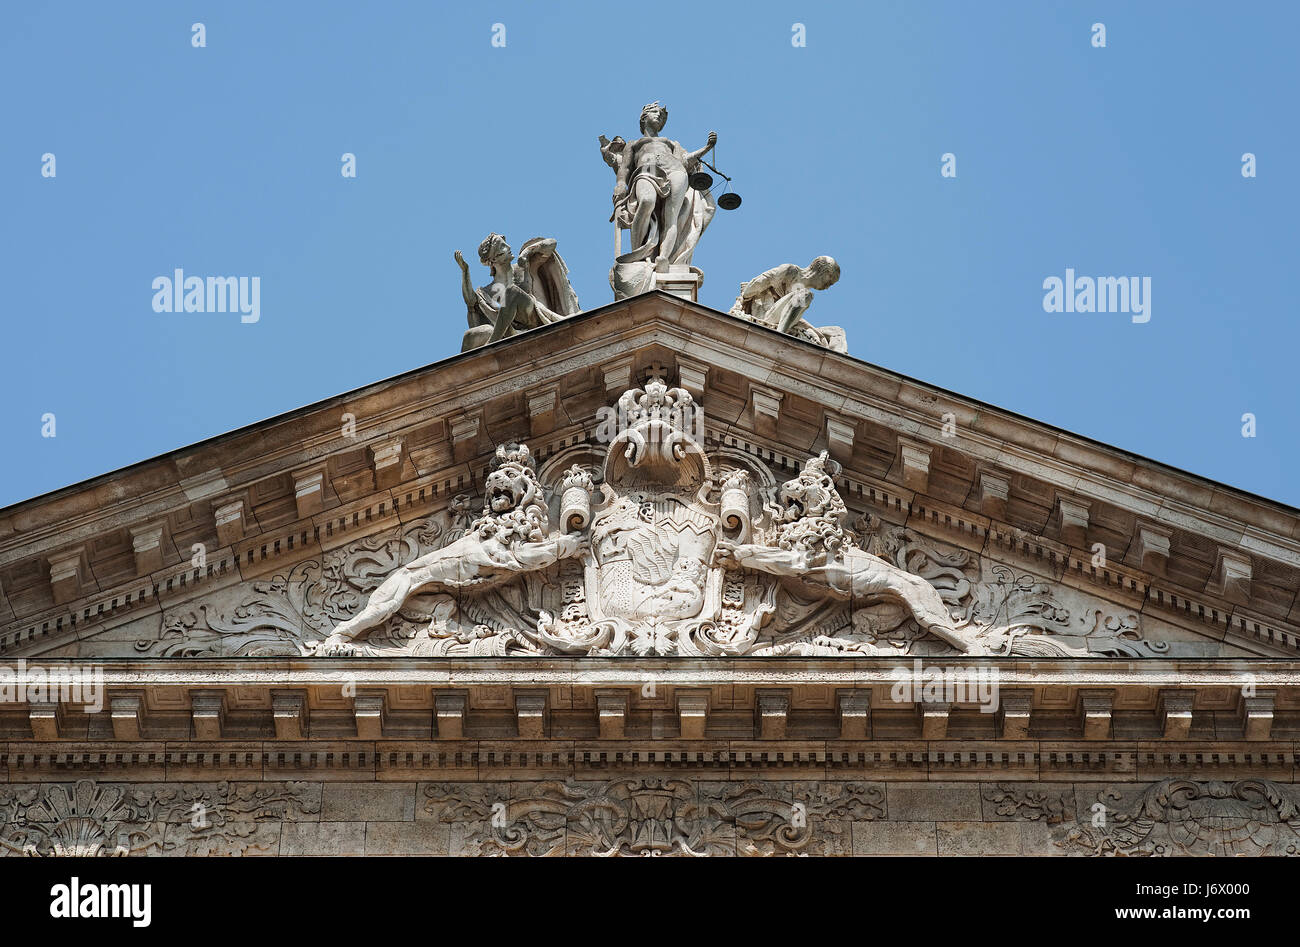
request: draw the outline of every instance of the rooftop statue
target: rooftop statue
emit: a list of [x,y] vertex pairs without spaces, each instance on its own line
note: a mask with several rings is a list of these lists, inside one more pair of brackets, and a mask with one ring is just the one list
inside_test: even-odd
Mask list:
[[813,290],[824,290],[839,280],[840,268],[831,256],[818,256],[806,269],[790,263],[771,268],[743,285],[730,311],[731,315],[746,319],[841,352],[848,352],[844,329],[836,326],[814,327],[804,317],[813,299]]
[[[616,301],[658,289],[696,302],[704,274],[692,264],[693,253],[718,208],[704,173],[693,185],[692,176],[707,164],[705,157],[716,145],[719,136],[711,130],[702,149],[688,151],[678,142],[662,135],[669,111],[656,101],[641,109],[640,137],[630,142],[620,137],[599,136],[601,156],[616,175],[611,220],[615,225],[615,262],[608,275]],[[491,282],[475,289],[464,256],[456,251],[469,325],[463,339],[462,352],[529,330],[551,324],[581,311],[564,262],[551,238],[535,238],[524,243],[517,260],[504,237],[492,232],[479,247],[479,259],[491,272]],[[848,351],[844,332],[839,326],[814,327],[805,318],[815,291],[828,288],[838,280],[841,271],[833,257],[819,256],[806,268],[793,264],[780,264],[744,284],[729,313],[842,353]],[[624,230],[630,234],[631,249],[622,253]]]
[[[660,135],[668,116],[667,108],[655,102],[643,107],[640,119],[641,137],[630,143],[616,136],[612,141],[600,136],[602,157],[616,174],[611,221],[616,224],[616,260],[610,276],[617,300],[654,288],[654,271],[665,273],[671,268],[689,270],[695,248],[714,215],[717,206],[708,191],[696,191],[689,186],[689,175],[699,168],[700,159],[716,145],[717,133],[709,132],[704,148],[689,152],[678,142]],[[621,253],[621,230],[630,231],[631,250]]]
[[479,261],[490,268],[492,281],[476,290],[473,286],[468,265],[459,250],[454,254],[462,272],[462,292],[467,308],[469,327],[463,339],[462,351],[467,351],[519,332],[553,323],[581,311],[578,298],[569,281],[567,267],[557,251],[555,239],[538,237],[525,242],[515,263],[510,245],[501,234],[492,233],[479,245]]

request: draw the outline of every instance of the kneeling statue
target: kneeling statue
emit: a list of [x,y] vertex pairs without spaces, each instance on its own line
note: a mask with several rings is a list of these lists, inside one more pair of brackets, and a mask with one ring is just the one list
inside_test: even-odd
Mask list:
[[731,315],[746,319],[840,352],[848,352],[844,330],[838,326],[814,327],[804,317],[811,304],[815,290],[824,290],[839,280],[840,268],[831,256],[818,256],[806,269],[794,264],[785,264],[771,269],[744,284],[730,311]]

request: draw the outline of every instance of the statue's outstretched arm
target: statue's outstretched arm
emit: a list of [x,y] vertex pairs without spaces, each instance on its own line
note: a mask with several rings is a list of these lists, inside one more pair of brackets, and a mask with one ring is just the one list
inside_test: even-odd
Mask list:
[[461,282],[462,296],[469,310],[478,312],[478,300],[476,292],[472,284],[469,267],[463,257],[461,251],[457,250],[454,256],[461,270]]
[[705,147],[687,154],[685,159],[689,162],[696,162],[713,149],[717,142],[718,137],[715,131],[709,131]]
[[600,151],[605,162],[617,175],[619,171],[619,159],[615,152],[611,147],[611,141],[603,135],[599,135]]

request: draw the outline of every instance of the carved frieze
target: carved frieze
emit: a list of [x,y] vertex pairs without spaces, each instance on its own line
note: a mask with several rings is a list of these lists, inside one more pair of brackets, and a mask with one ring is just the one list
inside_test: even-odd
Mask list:
[[1096,855],[1153,856],[1198,855],[1277,855],[1294,856],[1300,854],[1300,796],[1292,786],[1261,779],[1247,779],[1230,782],[1167,779],[1146,787],[1112,787],[1098,790],[1058,845],[1067,851]]
[[424,789],[424,810],[454,827],[465,854],[485,855],[652,856],[851,854],[850,823],[884,818],[885,791],[880,784],[848,782],[795,783],[792,787],[770,782],[700,782],[666,778],[632,778],[590,783],[573,781],[509,785],[428,784]]
[[[277,850],[280,823],[320,813],[320,785],[294,782],[137,785],[80,780],[74,784],[49,783],[0,787],[0,855],[105,857],[135,855],[243,855],[255,849]],[[262,825],[273,827],[274,831],[261,832]]]

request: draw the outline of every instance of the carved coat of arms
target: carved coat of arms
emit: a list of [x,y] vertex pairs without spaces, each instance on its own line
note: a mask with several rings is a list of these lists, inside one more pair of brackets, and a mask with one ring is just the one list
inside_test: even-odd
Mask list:
[[457,498],[445,527],[432,520],[410,525],[396,539],[365,539],[276,577],[231,609],[210,601],[165,615],[163,638],[139,643],[138,651],[166,654],[463,655],[811,655],[984,654],[1144,656],[1166,646],[1139,638],[1136,617],[1105,615],[1099,608],[1071,614],[1048,584],[958,550],[943,551],[909,530],[866,515],[853,523],[834,482],[839,467],[822,452],[782,484],[759,458],[705,440],[700,410],[688,392],[655,378],[623,394],[593,444],[576,444],[538,464],[526,445],[502,444],[484,482],[481,515],[471,517],[467,498]]

